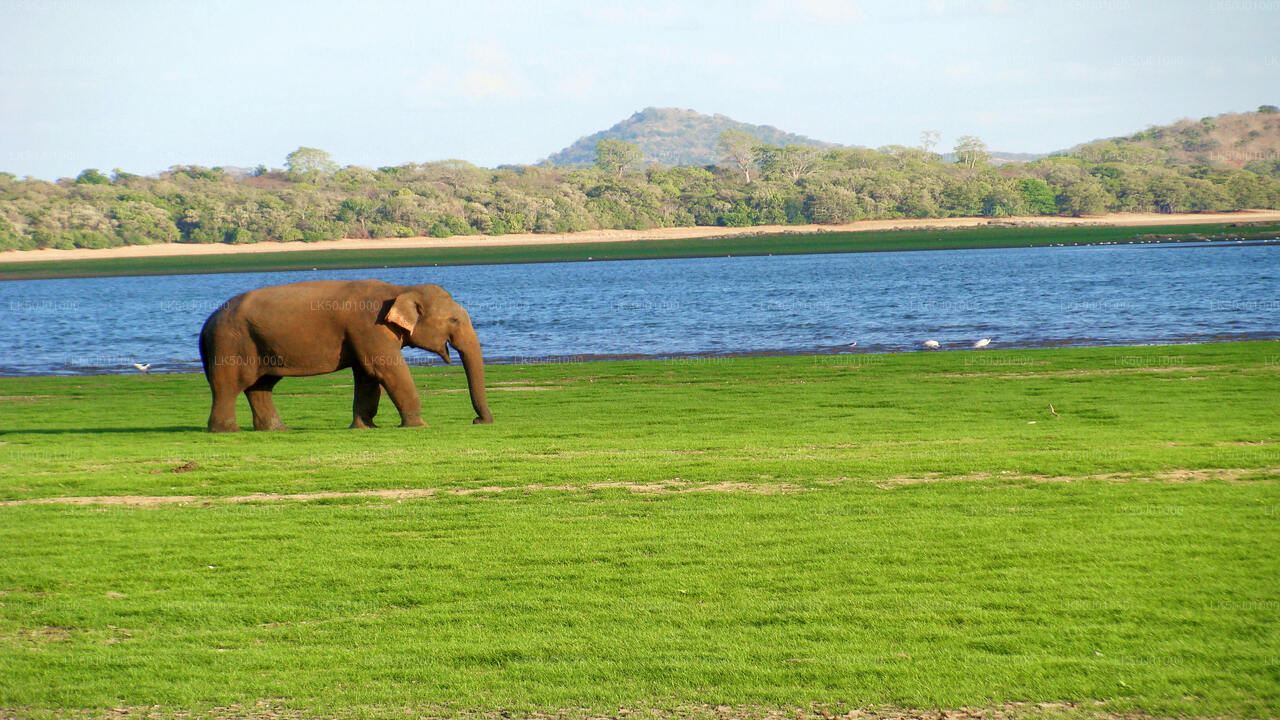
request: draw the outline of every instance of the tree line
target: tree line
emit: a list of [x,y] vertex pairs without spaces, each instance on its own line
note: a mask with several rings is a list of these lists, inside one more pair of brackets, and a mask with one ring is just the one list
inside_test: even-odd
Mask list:
[[0,173],[0,249],[91,248],[171,242],[245,243],[356,238],[564,232],[697,225],[830,224],[871,219],[1030,215],[1088,215],[1112,211],[1191,212],[1280,207],[1280,159],[1259,157],[1240,170],[1179,162],[1161,149],[1107,140],[1029,163],[993,164],[983,142],[973,137],[962,138],[950,163],[930,150],[936,134],[925,133],[921,147],[889,146],[877,149],[763,145],[745,132],[730,130],[720,137],[721,164],[702,167],[641,166],[639,147],[615,139],[599,142],[594,167],[506,166],[488,170],[457,159],[377,168],[337,167],[325,151],[303,147],[288,156],[282,170],[260,166],[252,171],[179,165],[152,177],[87,169],[74,178],[50,182]]

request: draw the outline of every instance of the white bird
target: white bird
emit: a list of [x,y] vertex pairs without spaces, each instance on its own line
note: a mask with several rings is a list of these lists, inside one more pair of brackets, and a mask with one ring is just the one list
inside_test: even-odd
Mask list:
[[923,344],[926,348],[935,349],[940,347],[940,343],[935,340],[926,340]]
[[848,347],[855,347],[857,344],[857,342],[855,341],[848,344]]
[[973,345],[974,348],[981,348],[986,346],[990,344],[991,340],[988,338],[977,340]]
[[151,363],[140,364],[138,363],[133,363],[132,366],[138,370],[144,373],[148,373]]

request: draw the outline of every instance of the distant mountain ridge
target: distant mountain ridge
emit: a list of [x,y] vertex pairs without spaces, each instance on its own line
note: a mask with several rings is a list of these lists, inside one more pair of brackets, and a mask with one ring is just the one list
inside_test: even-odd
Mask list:
[[[1053,153],[1019,153],[988,150],[990,157],[989,162],[993,165],[1000,165],[1012,163],[1019,163],[1030,162],[1047,157]],[[941,153],[941,160],[946,163],[951,163],[956,162],[957,156],[952,152]]]
[[[597,142],[604,139],[617,139],[640,147],[643,162],[672,166],[702,166],[715,164],[723,160],[717,146],[721,133],[729,129],[745,131],[763,143],[774,146],[803,145],[827,149],[845,146],[784,131],[769,125],[759,125],[741,122],[720,114],[708,115],[686,109],[648,107],[605,130],[580,138],[569,146],[547,157],[542,163],[562,166],[589,165],[595,162]],[[1045,157],[1050,153],[1011,153],[991,151],[991,162],[996,165],[1011,162],[1025,162]],[[952,162],[955,158],[949,153],[943,153],[943,161]]]
[[558,165],[590,165],[596,160],[596,144],[602,139],[615,139],[638,145],[644,162],[673,166],[700,166],[714,164],[721,160],[717,145],[721,133],[730,129],[744,131],[766,144],[781,146],[793,144],[835,149],[838,145],[783,131],[768,125],[756,125],[737,121],[720,114],[708,115],[685,109],[648,107],[607,129],[579,139],[569,146],[547,158],[542,162]]

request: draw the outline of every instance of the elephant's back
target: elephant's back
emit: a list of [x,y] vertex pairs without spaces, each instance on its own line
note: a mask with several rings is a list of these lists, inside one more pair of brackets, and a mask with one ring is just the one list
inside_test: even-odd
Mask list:
[[312,311],[334,309],[328,306],[341,301],[371,297],[394,297],[400,288],[378,280],[317,280],[259,288],[242,293],[226,303],[228,307],[235,305],[233,312],[240,313]]
[[300,320],[324,315],[332,318],[377,313],[387,298],[394,298],[402,288],[375,280],[318,280],[259,288],[236,295],[220,305],[206,320],[201,335],[209,345],[219,344],[221,336],[242,337],[264,330],[277,334],[293,334],[296,325],[308,323]]
[[251,338],[258,342],[267,344],[304,345],[326,339],[340,344],[341,337],[350,325],[366,321],[370,323],[384,310],[387,303],[398,294],[400,288],[377,280],[319,280],[259,288],[243,293],[229,300],[210,320],[215,335],[228,334]]

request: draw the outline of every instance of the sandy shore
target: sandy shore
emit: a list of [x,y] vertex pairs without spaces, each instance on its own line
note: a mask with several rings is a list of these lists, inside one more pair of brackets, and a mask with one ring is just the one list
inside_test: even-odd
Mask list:
[[368,239],[347,239],[309,243],[261,243],[245,245],[209,244],[168,244],[92,249],[59,250],[52,249],[0,252],[0,263],[115,258],[210,255],[327,250],[446,248],[486,246],[541,245],[742,236],[762,234],[845,232],[904,229],[972,227],[1015,223],[1036,226],[1108,225],[1113,226],[1178,225],[1243,222],[1280,222],[1280,210],[1246,210],[1237,212],[1193,214],[1121,213],[1083,217],[1021,216],[996,219],[977,217],[918,219],[871,220],[835,225],[773,225],[732,228],[709,226],[662,228],[647,230],[598,230],[559,234],[515,234],[496,236],[458,236],[446,238],[419,237]]

